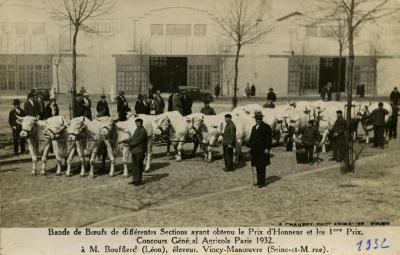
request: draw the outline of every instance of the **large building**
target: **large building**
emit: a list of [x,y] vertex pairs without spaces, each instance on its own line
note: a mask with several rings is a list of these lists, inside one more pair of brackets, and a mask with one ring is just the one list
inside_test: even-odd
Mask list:
[[[78,88],[84,86],[89,93],[96,93],[124,90],[127,94],[134,95],[152,89],[167,91],[174,90],[179,86],[195,86],[211,91],[217,83],[221,83],[224,96],[232,94],[233,78],[234,48],[225,47],[231,43],[222,37],[215,18],[221,16],[221,1],[211,0],[203,1],[185,0],[154,1],[136,0],[115,0],[113,9],[106,15],[88,20],[87,24],[96,34],[78,33]],[[273,22],[275,27],[265,38],[256,44],[245,46],[241,52],[239,72],[239,94],[243,94],[246,83],[256,84],[258,95],[264,95],[270,86],[280,95],[318,94],[321,87],[329,83],[345,92],[344,74],[339,82],[339,62],[337,42],[327,36],[327,26],[306,22],[305,14],[315,0],[300,1],[294,0],[270,0],[267,15],[259,22],[260,26]],[[52,20],[52,7],[57,7],[57,1],[43,0],[12,0],[0,6],[0,89],[2,95],[25,95],[31,88],[59,86],[61,92],[67,91],[71,83],[71,31],[69,23]],[[397,83],[400,64],[398,43],[399,28],[394,18],[366,25],[356,38],[355,85],[364,84],[368,95],[386,95]],[[345,72],[346,59],[343,57],[341,75]]]

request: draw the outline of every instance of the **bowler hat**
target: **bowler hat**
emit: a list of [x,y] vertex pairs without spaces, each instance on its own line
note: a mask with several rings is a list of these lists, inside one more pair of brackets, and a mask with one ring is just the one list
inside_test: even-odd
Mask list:
[[337,110],[336,113],[338,114],[342,114],[343,113],[342,110]]
[[103,94],[101,96],[102,99],[107,97]]
[[269,91],[273,91],[273,88],[269,88]]
[[257,119],[262,119],[263,117],[263,115],[261,111],[256,111],[254,114],[254,118]]
[[18,99],[14,99],[13,101],[13,105],[20,105],[20,100]]
[[227,118],[232,118],[232,115],[228,113],[229,114],[225,114],[224,117]]
[[378,106],[382,107],[384,105],[382,104],[384,103],[380,102],[379,101]]
[[141,94],[139,94],[138,97],[138,99],[144,99],[144,96]]
[[307,122],[313,124],[315,122],[312,120],[310,120]]
[[30,92],[31,93],[28,93],[27,97],[30,98],[34,97],[34,94]]
[[138,117],[135,121],[135,123],[138,122],[143,123],[143,119],[139,118]]

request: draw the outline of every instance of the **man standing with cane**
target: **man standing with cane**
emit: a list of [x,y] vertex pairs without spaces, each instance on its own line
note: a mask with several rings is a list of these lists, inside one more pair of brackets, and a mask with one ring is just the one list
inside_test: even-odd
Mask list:
[[251,163],[252,167],[256,167],[257,175],[257,181],[256,185],[260,188],[264,187],[266,185],[265,181],[266,177],[266,166],[270,164],[270,152],[272,141],[272,131],[270,126],[263,121],[263,115],[260,111],[256,111],[254,116],[256,124],[252,129],[249,142],[250,151],[251,159]]

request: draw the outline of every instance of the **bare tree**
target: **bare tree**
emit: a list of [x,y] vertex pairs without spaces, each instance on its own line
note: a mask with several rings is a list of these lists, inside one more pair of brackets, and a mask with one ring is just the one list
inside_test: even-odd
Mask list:
[[59,80],[60,72],[60,66],[63,62],[66,55],[64,54],[64,50],[67,43],[64,39],[63,34],[60,34],[51,46],[51,48],[53,55],[53,63],[55,67],[56,73],[56,79],[57,93],[60,93],[60,78]]
[[95,18],[103,15],[110,11],[112,7],[110,0],[59,0],[63,2],[61,2],[59,6],[53,8],[53,18],[61,21],[68,22],[72,27],[73,31],[72,46],[72,109],[75,117],[76,115],[76,97],[77,75],[77,67],[76,62],[77,54],[76,49],[79,30],[80,31],[91,33],[97,32],[91,28],[86,24],[91,18]]
[[[376,22],[381,18],[396,13],[398,8],[393,0],[319,0],[319,10],[324,10],[321,20],[329,20],[336,19],[336,17],[344,17],[344,21],[346,25],[348,49],[346,80],[347,94],[347,117],[351,116],[354,64],[355,53],[354,46],[354,38],[356,30],[360,31],[367,22]],[[354,172],[353,145],[350,132],[351,124],[351,118],[349,117],[347,119],[346,144],[347,148],[344,169],[343,167],[343,172]]]
[[233,107],[237,107],[237,86],[239,70],[239,58],[241,50],[245,46],[254,44],[258,42],[262,39],[271,31],[273,26],[272,23],[266,24],[263,19],[264,19],[268,9],[267,0],[231,0],[226,3],[229,5],[223,6],[223,13],[217,15],[216,22],[221,31],[221,34],[234,43],[235,51],[235,60],[233,98]]

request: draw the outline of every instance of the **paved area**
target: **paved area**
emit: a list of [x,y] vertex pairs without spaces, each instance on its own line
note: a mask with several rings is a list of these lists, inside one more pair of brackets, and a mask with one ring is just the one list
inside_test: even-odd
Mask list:
[[[335,162],[328,161],[329,156],[322,156],[323,161],[312,166],[297,164],[294,154],[279,147],[273,149],[272,165],[268,169],[268,186],[260,190],[252,186],[252,176],[246,148],[242,162],[233,173],[222,172],[223,164],[219,153],[213,163],[202,162],[201,157],[187,158],[182,162],[175,162],[170,156],[163,156],[164,147],[156,147],[151,171],[144,175],[145,186],[136,187],[127,184],[131,180],[122,178],[122,164],[117,166],[117,176],[113,177],[98,173],[94,179],[80,178],[78,168],[73,173],[73,177],[55,176],[55,162],[51,159],[49,175],[30,177],[31,165],[29,161],[2,163],[0,167],[1,211],[1,227],[90,226],[200,226],[210,225],[233,226],[263,224],[276,225],[280,222],[309,221],[338,221],[367,219],[369,216],[376,220],[388,220],[399,224],[400,194],[397,188],[400,182],[397,161],[400,147],[398,140],[390,143],[387,149],[382,150],[360,145],[356,146],[357,151],[361,151],[355,174],[345,175],[340,174],[339,165]],[[185,148],[188,153],[193,145],[187,144]]]

